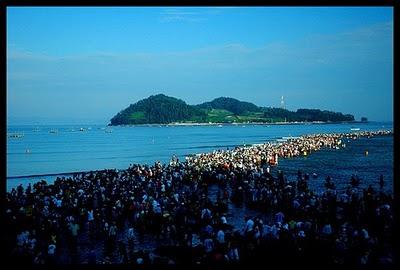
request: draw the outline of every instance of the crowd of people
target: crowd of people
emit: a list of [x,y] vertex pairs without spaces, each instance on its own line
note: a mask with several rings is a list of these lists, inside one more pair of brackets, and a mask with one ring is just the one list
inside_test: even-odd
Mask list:
[[347,139],[356,139],[360,137],[368,137],[380,135],[389,135],[393,132],[389,130],[381,130],[377,131],[364,131],[356,133],[318,134],[292,138],[288,137],[286,142],[274,143],[276,142],[270,142],[262,144],[256,144],[251,146],[237,147],[232,150],[216,150],[212,152],[199,154],[186,157],[187,162],[192,166],[204,169],[221,165],[227,168],[234,169],[238,167],[246,169],[253,169],[266,163],[273,165],[278,164],[279,157],[288,158],[294,157],[302,155],[306,155],[323,147],[333,148],[338,149],[345,146],[342,140]]
[[[393,228],[392,195],[372,188],[362,189],[355,185],[342,192],[336,191],[332,184],[326,186],[326,190],[318,194],[308,188],[309,175],[298,172],[296,181],[288,181],[282,171],[272,176],[269,166],[277,161],[277,157],[291,157],[318,150],[322,147],[340,147],[342,138],[356,138],[360,136],[388,135],[391,131],[379,131],[344,134],[325,134],[304,136],[275,144],[270,143],[192,156],[181,162],[175,157],[168,165],[157,162],[153,166],[134,164],[125,170],[107,170],[77,174],[68,178],[57,178],[53,184],[40,181],[25,188],[21,186],[6,193],[6,243],[11,247],[9,257],[16,262],[33,264],[84,263],[131,263],[136,264],[161,263],[165,264],[184,263],[200,264],[245,262],[269,259],[274,260],[291,257],[301,260],[319,260],[329,263],[369,264],[380,263],[391,263],[393,259]],[[241,229],[228,223],[230,203],[257,210],[261,215],[246,216]],[[148,236],[152,236],[158,246],[146,250],[142,248]],[[209,190],[213,186],[218,186],[217,198],[211,198]]]

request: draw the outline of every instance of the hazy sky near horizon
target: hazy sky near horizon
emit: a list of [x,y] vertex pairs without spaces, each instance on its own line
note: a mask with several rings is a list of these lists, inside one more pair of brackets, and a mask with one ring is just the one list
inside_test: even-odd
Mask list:
[[179,98],[190,104],[198,104],[222,96],[227,96],[254,103],[259,106],[279,107],[282,94],[288,109],[315,108],[353,114],[358,121],[362,115],[376,121],[393,121],[393,9],[372,7],[356,8],[256,7],[252,8],[214,7],[146,7],[93,7],[81,8],[7,7],[7,114],[8,124],[64,124],[87,123],[107,124],[112,116],[130,104],[154,94],[162,93]]

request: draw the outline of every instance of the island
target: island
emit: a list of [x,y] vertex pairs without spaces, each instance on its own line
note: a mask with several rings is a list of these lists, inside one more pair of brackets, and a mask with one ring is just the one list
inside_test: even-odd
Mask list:
[[115,115],[110,121],[110,126],[125,125],[158,124],[169,124],[174,123],[178,124],[223,123],[283,123],[306,122],[322,122],[326,123],[333,122],[354,122],[354,116],[350,114],[341,114],[343,113],[316,109],[299,109],[296,111],[291,111],[283,108],[261,107],[249,102],[242,101],[229,97],[220,97],[208,102],[196,105],[189,105],[183,100],[161,94],[157,94],[141,100],[129,106]]

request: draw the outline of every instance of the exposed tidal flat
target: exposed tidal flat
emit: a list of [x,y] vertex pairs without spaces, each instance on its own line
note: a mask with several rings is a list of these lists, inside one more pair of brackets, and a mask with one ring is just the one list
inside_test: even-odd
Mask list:
[[[237,146],[270,142],[289,137],[320,133],[350,133],[352,128],[358,128],[362,131],[385,129],[392,129],[392,123],[370,122],[362,123],[321,124],[259,125],[244,124],[236,125],[213,125],[131,126],[122,126],[107,128],[101,125],[17,126],[10,126],[7,132],[12,133],[19,132],[25,135],[21,138],[7,138],[7,188],[9,189],[21,183],[33,182],[42,179],[52,182],[56,176],[48,174],[65,174],[84,171],[108,169],[125,169],[131,164],[152,164],[158,160],[167,164],[173,154],[182,160],[188,155],[208,152],[219,149],[231,149]],[[356,140],[340,151],[322,150],[309,156],[282,160],[272,169],[282,169],[289,172],[295,172],[300,167],[310,173],[316,172],[320,177],[312,183],[323,185],[323,176],[329,174],[340,182],[342,177],[347,177],[343,182],[352,174],[356,174],[367,179],[366,182],[373,181],[383,173],[391,184],[393,161],[393,137],[383,138],[374,137]],[[365,149],[369,149],[369,156],[364,156]]]

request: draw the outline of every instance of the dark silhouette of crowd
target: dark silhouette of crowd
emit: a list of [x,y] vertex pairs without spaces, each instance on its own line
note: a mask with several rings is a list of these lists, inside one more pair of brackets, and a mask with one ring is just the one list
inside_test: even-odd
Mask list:
[[[355,185],[357,179],[353,176],[349,181],[352,185],[344,191],[337,191],[331,179],[326,180],[326,190],[318,193],[308,189],[309,175],[299,171],[296,180],[289,182],[282,171],[272,176],[267,159],[253,162],[254,153],[238,148],[232,151],[245,153],[237,167],[238,159],[222,162],[211,162],[225,153],[216,151],[214,156],[202,156],[202,162],[181,162],[174,157],[168,165],[157,162],[153,166],[135,164],[124,170],[107,170],[76,174],[68,178],[57,178],[52,185],[42,180],[25,188],[21,186],[6,193],[5,208],[5,242],[10,248],[9,259],[15,262],[33,264],[86,263],[172,264],[226,264],[244,262],[282,261],[292,258],[299,262],[316,261],[327,263],[360,265],[367,264],[389,264],[393,262],[393,228],[392,195],[372,188],[362,189]],[[256,210],[261,214],[244,217],[243,227],[238,228],[228,223],[230,204]],[[217,198],[211,198],[209,189],[217,186]],[[149,238],[157,244],[153,247],[145,248]],[[334,142],[341,138],[324,135],[325,139]],[[379,181],[382,188],[384,181],[382,175]],[[308,136],[306,140],[315,140]]]

